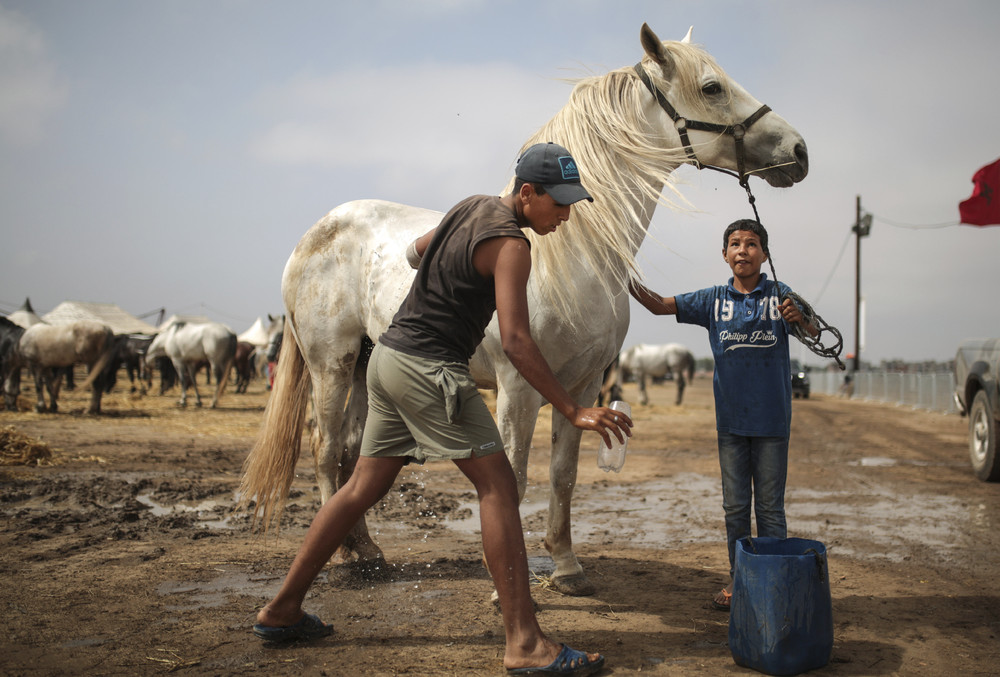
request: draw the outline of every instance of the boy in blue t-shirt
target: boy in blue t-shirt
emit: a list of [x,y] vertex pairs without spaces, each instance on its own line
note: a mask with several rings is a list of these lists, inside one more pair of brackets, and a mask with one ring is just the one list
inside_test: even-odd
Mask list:
[[[737,540],[751,535],[751,501],[755,512],[759,537],[786,538],[784,499],[791,414],[791,383],[788,340],[789,324],[799,323],[814,337],[819,331],[804,320],[800,310],[787,295],[791,290],[785,284],[768,279],[760,267],[769,257],[767,231],[755,220],[743,219],[728,225],[723,238],[723,257],[734,274],[727,284],[667,298],[659,296],[634,280],[630,285],[630,294],[654,315],[676,314],[678,322],[701,325],[708,330],[715,364],[714,389],[720,463],[731,578]],[[712,601],[716,609],[729,611],[732,580]]]

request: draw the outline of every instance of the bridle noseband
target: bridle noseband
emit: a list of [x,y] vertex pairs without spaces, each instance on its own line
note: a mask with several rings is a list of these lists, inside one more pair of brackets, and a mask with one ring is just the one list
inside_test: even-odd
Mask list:
[[[681,116],[654,84],[640,62],[634,66],[635,72],[663,109],[673,121],[689,160],[699,169],[706,168],[736,176],[743,187],[749,192],[748,175],[745,170],[745,160],[744,139],[746,131],[757,121],[771,110],[767,105],[763,105],[743,121],[733,125],[726,125],[689,120]],[[729,170],[700,162],[695,153],[687,133],[689,129],[731,135],[735,141],[738,172],[736,175]]]

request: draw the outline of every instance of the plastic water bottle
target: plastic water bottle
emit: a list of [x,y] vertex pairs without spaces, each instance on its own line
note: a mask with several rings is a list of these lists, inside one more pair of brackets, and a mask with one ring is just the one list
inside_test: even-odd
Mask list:
[[[598,451],[598,467],[607,472],[612,471],[619,472],[624,464],[629,436],[623,434],[625,442],[619,442],[614,432],[608,430],[611,442],[611,448],[602,441]],[[621,412],[630,417],[631,413],[630,405],[624,401],[616,400],[609,405],[610,409]]]

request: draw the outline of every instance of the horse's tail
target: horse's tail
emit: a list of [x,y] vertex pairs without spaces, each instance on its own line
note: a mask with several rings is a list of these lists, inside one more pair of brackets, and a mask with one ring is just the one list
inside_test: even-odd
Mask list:
[[221,377],[217,377],[217,387],[213,402],[213,407],[217,403],[222,393],[228,382],[236,357],[238,339],[235,334],[231,334],[229,338],[229,344],[227,353],[228,357]]
[[[81,387],[83,391],[92,386],[96,380],[100,377],[112,361],[115,360],[118,354],[119,342],[115,340],[115,337],[112,330],[108,327],[105,337],[104,346],[104,350],[99,358],[90,369],[87,377]],[[94,386],[99,387],[104,388],[101,386]]]
[[252,509],[252,527],[260,520],[265,534],[272,523],[278,523],[294,477],[295,468],[299,458],[301,441],[310,391],[310,376],[296,340],[284,340],[281,350],[274,381],[261,426],[254,444],[243,465],[243,476],[241,480],[239,508]]

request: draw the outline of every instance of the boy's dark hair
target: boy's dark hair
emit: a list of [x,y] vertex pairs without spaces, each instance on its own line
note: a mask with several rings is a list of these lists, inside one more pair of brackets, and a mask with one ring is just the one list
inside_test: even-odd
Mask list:
[[545,188],[540,184],[527,181],[519,177],[515,177],[515,180],[512,193],[516,194],[519,193],[521,186],[527,183],[533,187],[535,194],[540,196],[546,194]]
[[728,240],[731,234],[736,231],[748,231],[757,235],[760,239],[762,249],[765,255],[770,256],[768,245],[768,235],[766,229],[758,221],[750,219],[740,219],[730,224],[726,229],[723,238],[723,253],[728,249]]

